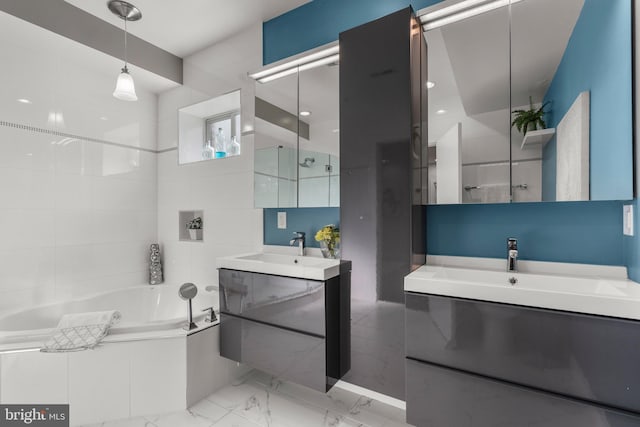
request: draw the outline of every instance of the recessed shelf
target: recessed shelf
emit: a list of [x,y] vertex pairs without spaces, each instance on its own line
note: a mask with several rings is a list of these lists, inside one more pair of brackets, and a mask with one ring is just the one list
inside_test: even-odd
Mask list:
[[521,146],[521,150],[537,148],[538,147],[544,147],[548,141],[552,138],[555,133],[555,128],[548,128],[550,129],[545,129],[530,131],[527,132],[522,142]]
[[[178,237],[179,241],[189,241],[194,242],[198,241],[203,242],[204,215],[202,210],[195,210],[193,211],[180,211],[178,216],[179,220],[178,228],[179,226],[179,232]],[[187,224],[196,218],[200,218],[202,221],[202,228],[195,230],[190,230],[187,228]]]

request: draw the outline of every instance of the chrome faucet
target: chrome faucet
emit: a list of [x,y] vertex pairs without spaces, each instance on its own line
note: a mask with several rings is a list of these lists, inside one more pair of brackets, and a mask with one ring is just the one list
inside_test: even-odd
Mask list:
[[299,248],[298,255],[300,256],[304,256],[305,254],[305,233],[303,232],[294,232],[294,238],[290,240],[290,246],[294,246],[297,242]]
[[517,239],[513,238],[508,238],[507,243],[508,256],[507,261],[507,272],[517,272],[517,262],[518,252],[517,243]]

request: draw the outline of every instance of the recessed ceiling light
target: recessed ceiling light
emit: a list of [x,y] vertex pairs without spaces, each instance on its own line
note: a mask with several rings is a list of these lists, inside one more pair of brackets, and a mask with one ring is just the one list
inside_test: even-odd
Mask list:
[[436,115],[437,114],[441,115],[446,113],[447,111],[448,110],[440,109],[436,111]]
[[101,116],[99,119],[103,121],[107,121],[108,119],[109,118],[105,116]]
[[32,104],[32,101],[29,100],[24,98],[17,99],[18,102],[25,104]]
[[427,89],[433,89],[431,88],[435,87],[435,83],[431,81],[427,81],[426,85]]
[[307,117],[305,116],[310,116],[311,114],[311,112],[309,111],[301,111],[300,114],[302,116]]

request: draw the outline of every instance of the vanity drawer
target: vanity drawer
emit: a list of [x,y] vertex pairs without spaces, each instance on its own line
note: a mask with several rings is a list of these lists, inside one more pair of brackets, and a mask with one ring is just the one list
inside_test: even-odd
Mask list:
[[221,356],[246,364],[269,373],[281,379],[291,381],[323,392],[327,390],[325,340],[320,338],[227,315],[221,313],[221,323],[220,350]]
[[406,335],[407,357],[441,365],[604,404],[640,413],[640,322],[611,318],[446,297],[406,293]]
[[619,412],[546,393],[429,364],[407,359],[406,369],[407,387],[407,423],[422,427],[615,427],[640,427],[640,418],[623,412]]
[[238,316],[317,335],[325,336],[325,282],[224,269],[219,269],[220,304],[221,312]]

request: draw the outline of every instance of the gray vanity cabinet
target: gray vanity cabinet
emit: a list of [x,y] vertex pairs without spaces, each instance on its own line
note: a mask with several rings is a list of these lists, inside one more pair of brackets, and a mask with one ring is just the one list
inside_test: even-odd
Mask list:
[[406,367],[407,379],[407,423],[419,427],[635,427],[640,426],[640,419],[633,415],[602,406],[589,404],[557,395],[444,367],[408,359]]
[[622,319],[423,294],[406,293],[407,420],[418,426],[559,426],[640,426],[640,322]]
[[219,269],[221,328],[221,355],[234,361],[241,362],[285,380],[292,381],[325,392],[349,370],[350,336],[350,263],[344,262],[339,276],[322,281],[304,279],[225,269]]

